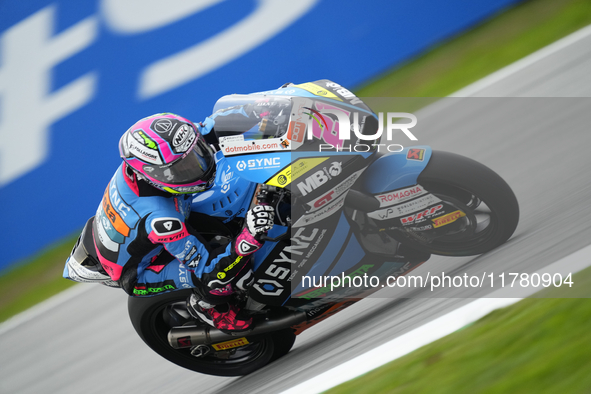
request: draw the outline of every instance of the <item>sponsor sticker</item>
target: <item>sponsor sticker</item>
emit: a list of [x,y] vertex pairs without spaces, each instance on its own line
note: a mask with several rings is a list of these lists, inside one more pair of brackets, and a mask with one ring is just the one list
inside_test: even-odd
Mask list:
[[311,212],[318,209],[327,203],[331,202],[331,201],[345,192],[347,192],[359,177],[365,168],[352,174],[334,188],[325,194],[310,202],[308,204],[311,208]]
[[180,232],[183,228],[183,224],[178,218],[174,218],[170,217],[171,218],[158,218],[153,220],[151,224],[152,228],[156,234],[156,235],[161,236],[166,236]]
[[175,149],[177,153],[183,153],[187,151],[193,144],[196,138],[196,134],[192,132],[190,132],[184,140]]
[[257,153],[289,150],[290,146],[282,145],[283,140],[280,138],[276,138],[261,140],[250,140],[246,141],[237,139],[233,140],[228,140],[228,136],[223,142],[220,142],[220,147],[224,155],[227,156],[238,155],[246,153]]
[[288,128],[288,137],[292,143],[292,149],[297,149],[302,145],[305,138],[306,138],[307,126],[310,117],[308,108],[314,105],[314,101],[311,99],[302,97],[298,97],[297,100],[293,100],[294,104],[292,111]]
[[316,158],[300,159],[290,165],[286,167],[274,176],[268,181],[265,183],[273,186],[280,187],[284,187],[292,182],[302,175],[318,165],[329,159],[328,157],[322,157]]
[[145,134],[143,130],[139,129],[141,130],[134,131],[132,135],[136,140],[151,149],[157,149],[157,145],[155,141],[153,141],[150,137]]
[[406,217],[401,218],[400,221],[403,225],[408,225],[421,222],[435,215],[439,211],[443,208],[443,204],[439,204],[439,205],[429,208],[425,210]]
[[383,209],[382,209],[369,213],[368,216],[377,220],[385,220],[411,214],[411,213],[423,210],[432,205],[440,203],[440,199],[431,194],[427,194],[427,195]]
[[158,133],[162,134],[169,133],[173,130],[174,126],[173,120],[168,118],[162,118],[155,120],[151,125],[152,130],[153,130]]
[[342,171],[342,162],[332,162],[328,168],[324,167],[320,170],[315,172],[309,176],[301,182],[297,184],[297,186],[302,195],[305,196],[323,185],[327,182],[334,177],[338,176]]
[[240,338],[215,344],[212,344],[212,347],[216,350],[220,351],[247,345],[248,344],[249,344],[248,340],[244,337]]
[[282,186],[286,185],[288,181],[288,178],[284,175],[282,174],[277,177],[277,183]]
[[325,204],[321,205],[319,209],[309,214],[302,215],[293,225],[294,228],[304,226],[315,223],[324,219],[332,215],[340,210],[343,206],[346,198],[346,194],[342,194],[342,195],[338,197],[333,199]]
[[412,160],[423,161],[424,157],[425,149],[409,149],[407,154],[407,158],[408,160]]
[[306,131],[306,124],[302,122],[295,121],[291,121],[289,124],[287,136],[288,139],[295,142],[302,143],[304,139]]
[[458,210],[442,216],[435,219],[432,219],[433,225],[436,228],[441,227],[456,221],[458,219],[467,215],[462,211]]
[[156,283],[137,283],[134,287],[133,294],[142,296],[155,294],[178,289],[175,285],[173,280],[165,280],[164,282]]
[[128,134],[127,139],[127,145],[130,153],[143,160],[150,163],[155,164],[163,164],[161,159],[157,150],[150,148],[143,143],[138,141],[133,135]]
[[227,136],[219,138],[220,143],[242,142],[244,141],[244,137],[241,133],[240,135]]
[[[116,211],[110,197],[109,192],[109,187],[107,187],[104,194],[101,204],[105,215],[108,219],[117,232],[121,234],[126,237],[129,236],[130,231],[130,227],[126,224],[119,212],[122,212],[123,210]],[[114,196],[119,197],[119,195],[114,193]]]
[[305,90],[317,96],[331,98],[339,101],[343,101],[340,98],[326,89],[316,84],[312,83],[306,83],[297,85],[294,86]]
[[196,250],[195,245],[191,251],[190,256],[187,260],[188,261],[187,266],[188,268],[193,269],[197,267],[198,266],[201,259],[201,254],[196,254],[198,255],[194,258],[191,258],[194,254]]
[[358,104],[362,102],[360,99],[355,96],[352,92],[338,84],[333,82],[327,82],[325,85],[336,93],[343,97],[347,100],[352,104]]
[[259,170],[268,169],[279,168],[281,164],[281,160],[280,157],[265,157],[265,158],[245,160],[242,160],[236,163],[236,167],[239,171],[250,170]]
[[177,342],[178,346],[182,348],[187,347],[191,347],[192,345],[191,337],[189,336],[184,336],[186,337],[181,337],[177,339]]
[[172,142],[174,147],[177,147],[181,145],[188,137],[191,132],[191,127],[186,124],[184,124],[179,127],[174,136]]
[[396,190],[375,196],[380,203],[380,207],[385,207],[397,204],[411,199],[422,195],[428,192],[419,185],[412,186],[412,187]]

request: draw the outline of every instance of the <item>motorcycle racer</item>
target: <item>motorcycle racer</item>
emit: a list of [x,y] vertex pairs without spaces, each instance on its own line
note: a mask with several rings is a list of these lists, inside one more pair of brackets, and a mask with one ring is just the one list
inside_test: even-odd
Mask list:
[[113,287],[120,287],[131,296],[152,296],[163,292],[192,287],[194,292],[187,301],[188,310],[195,318],[199,318],[221,330],[238,331],[249,329],[252,319],[240,316],[239,309],[229,303],[236,288],[247,288],[253,276],[249,266],[250,256],[263,245],[259,237],[273,227],[273,214],[272,207],[257,205],[246,213],[245,224],[238,236],[229,242],[213,245],[207,242],[190,224],[192,197],[212,188],[216,177],[216,168],[222,165],[223,155],[216,158],[214,150],[203,137],[212,130],[215,122],[212,118],[197,124],[175,114],[163,113],[150,116],[137,122],[123,134],[118,145],[123,161],[108,184],[95,216],[89,219],[65,265],[63,277],[80,282],[98,282]]

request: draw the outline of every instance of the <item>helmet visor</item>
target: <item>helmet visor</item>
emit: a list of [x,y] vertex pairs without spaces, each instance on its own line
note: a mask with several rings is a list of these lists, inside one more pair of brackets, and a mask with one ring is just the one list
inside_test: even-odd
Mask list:
[[185,156],[168,166],[148,165],[144,165],[142,169],[145,174],[154,181],[159,184],[166,185],[185,185],[194,183],[200,180],[207,182],[214,164],[213,157],[211,151],[202,138],[196,138],[197,141],[191,150],[189,150]]

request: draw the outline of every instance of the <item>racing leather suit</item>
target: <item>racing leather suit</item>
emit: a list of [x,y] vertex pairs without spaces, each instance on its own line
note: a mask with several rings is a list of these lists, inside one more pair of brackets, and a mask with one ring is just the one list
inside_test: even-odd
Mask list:
[[[123,162],[109,183],[93,220],[89,220],[83,234],[91,234],[95,247],[86,247],[89,255],[97,259],[97,270],[108,275],[97,275],[95,280],[76,274],[80,267],[73,258],[74,251],[66,263],[63,276],[76,281],[89,282],[101,282],[107,285],[121,287],[132,296],[149,296],[172,290],[198,287],[211,304],[223,303],[232,291],[231,283],[242,282],[242,286],[252,278],[252,271],[246,268],[253,252],[258,248],[241,247],[237,251],[237,244],[241,238],[222,243],[214,250],[188,222],[191,211],[192,198],[196,195],[186,194],[174,195],[161,191],[138,179],[135,174]],[[225,167],[223,156],[218,154],[218,169]]]

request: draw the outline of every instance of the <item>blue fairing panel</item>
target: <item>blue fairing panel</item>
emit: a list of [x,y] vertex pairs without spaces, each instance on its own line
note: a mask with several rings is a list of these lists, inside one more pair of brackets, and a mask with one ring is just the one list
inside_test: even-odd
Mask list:
[[412,146],[404,149],[400,152],[385,155],[374,161],[364,173],[362,180],[362,187],[365,192],[375,194],[410,186],[417,184],[418,177],[428,163],[431,157],[432,151],[429,146]]
[[216,179],[213,186],[208,190],[204,192],[196,194],[192,201],[192,211],[203,213],[212,216],[225,218],[228,221],[235,217],[244,217],[248,209],[257,185],[241,177],[239,172],[231,166],[221,152],[216,152]]
[[[278,242],[265,241],[263,245],[259,250],[255,252],[253,260],[253,264],[252,268],[255,272],[266,258]],[[266,234],[271,238],[275,238],[283,234],[287,231],[287,227],[279,225],[274,225],[272,229]]]
[[[335,232],[326,248],[318,259],[306,274],[309,277],[320,277],[326,274],[327,271],[338,255],[344,247],[343,242],[346,240],[351,228],[345,216],[341,213],[341,216]],[[300,282],[290,295],[296,294],[305,289]],[[353,265],[358,262],[356,260]]]

